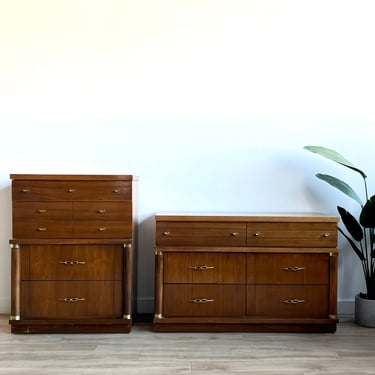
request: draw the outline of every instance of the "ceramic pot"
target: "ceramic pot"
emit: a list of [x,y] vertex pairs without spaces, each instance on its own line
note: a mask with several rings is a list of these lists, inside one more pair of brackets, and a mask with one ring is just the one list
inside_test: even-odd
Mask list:
[[368,327],[375,327],[375,300],[370,300],[362,297],[360,293],[355,296],[355,322],[360,325]]

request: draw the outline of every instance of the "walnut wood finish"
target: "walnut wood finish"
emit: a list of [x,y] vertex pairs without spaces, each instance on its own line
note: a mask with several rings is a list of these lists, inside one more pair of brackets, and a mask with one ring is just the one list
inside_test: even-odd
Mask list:
[[335,332],[337,321],[337,224],[338,218],[322,215],[239,215],[179,214],[156,214],[156,233],[155,306],[154,329],[158,331],[233,331],[318,332]]
[[10,321],[12,333],[64,332],[131,332],[134,297],[134,265],[136,242],[137,179],[133,176],[65,175],[16,175],[12,174],[13,237],[10,241],[12,248],[12,311]]

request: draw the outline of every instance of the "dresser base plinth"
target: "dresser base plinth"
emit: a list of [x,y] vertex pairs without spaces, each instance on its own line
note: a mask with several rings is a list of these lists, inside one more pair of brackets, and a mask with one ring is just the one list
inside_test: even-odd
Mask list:
[[86,319],[81,321],[77,320],[72,321],[52,320],[10,320],[9,323],[11,326],[11,333],[27,334],[40,333],[130,333],[132,325],[132,319],[105,319],[97,320],[99,319],[92,320]]

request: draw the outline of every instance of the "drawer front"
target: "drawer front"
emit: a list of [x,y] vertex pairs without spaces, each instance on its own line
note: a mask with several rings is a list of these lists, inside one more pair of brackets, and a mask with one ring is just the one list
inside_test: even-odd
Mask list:
[[119,202],[73,202],[73,221],[83,220],[106,221],[104,220],[121,221],[132,221],[132,205],[131,201]]
[[248,261],[248,282],[253,282],[253,276],[255,273],[255,284],[328,284],[329,280],[329,254],[272,254],[256,254],[255,259],[255,263]]
[[73,222],[73,238],[93,238],[97,239],[101,238],[106,239],[110,239],[121,238],[128,239],[132,238],[132,224],[131,220],[125,221],[101,221],[91,221]]
[[186,284],[166,284],[164,287],[164,296],[163,315],[166,317],[243,317],[245,313],[245,285],[208,285]]
[[27,279],[34,280],[121,280],[122,276],[122,249],[121,245],[31,245],[29,251],[29,266],[30,272]]
[[69,202],[25,202],[13,201],[13,222],[22,221],[37,221],[72,220],[72,204]]
[[337,247],[337,223],[263,223],[251,223],[247,224],[247,246],[253,246],[302,247]]
[[157,222],[156,227],[156,245],[166,245],[209,246],[245,246],[246,242],[246,224],[238,223],[197,222]]
[[69,221],[48,221],[43,220],[39,221],[17,221],[13,223],[13,237],[21,239],[24,238],[35,239],[54,239],[71,238],[73,234],[72,227],[72,223]]
[[16,201],[66,201],[77,200],[81,201],[102,200],[115,201],[128,200],[132,200],[132,186],[131,182],[125,181],[34,181],[14,180],[12,183],[12,198]]
[[255,288],[255,297],[253,291],[253,286],[248,286],[247,313],[250,317],[252,315],[269,318],[327,318],[329,314],[329,305],[328,286],[320,285],[257,285]]
[[22,297],[21,318],[44,319],[64,319],[87,318],[121,318],[121,313],[122,296],[121,293],[121,281],[82,281],[78,282],[72,281],[61,282],[41,281],[26,281],[22,283]]
[[233,253],[229,254],[219,253],[164,253],[164,283],[201,283],[244,284],[246,281],[246,254],[237,254]]

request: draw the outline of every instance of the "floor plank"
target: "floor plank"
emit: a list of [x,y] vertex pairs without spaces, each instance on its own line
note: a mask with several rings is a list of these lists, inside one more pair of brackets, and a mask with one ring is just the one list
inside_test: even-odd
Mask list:
[[236,374],[285,375],[334,375],[348,374],[352,375],[375,374],[375,329],[358,326],[349,319],[339,323],[336,334],[232,333],[153,333],[151,324],[143,323],[135,324],[130,334],[39,334],[35,335],[11,334],[8,322],[8,317],[3,315],[0,319],[0,374],[29,375],[66,375],[104,375],[108,374],[167,375],[221,375]]

